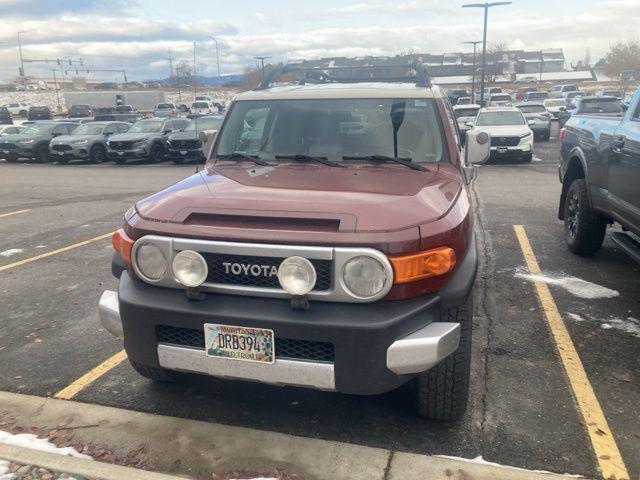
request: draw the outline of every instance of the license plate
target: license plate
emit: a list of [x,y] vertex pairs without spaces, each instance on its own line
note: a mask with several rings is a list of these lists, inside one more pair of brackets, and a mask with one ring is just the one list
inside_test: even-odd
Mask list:
[[275,362],[274,341],[274,334],[272,330],[266,329],[214,324],[205,324],[205,350],[208,357],[224,358],[252,362],[272,364]]
[[64,154],[65,153],[61,151],[57,153],[59,154],[57,155],[63,156]]
[[498,147],[497,150],[498,153],[507,153],[508,149],[509,148],[503,147]]
[[189,152],[186,152],[188,151],[182,150],[181,149],[180,154],[185,155]]
[[4,155],[5,154],[9,154],[11,152],[8,150],[3,150]]
[[118,152],[117,151],[118,155],[123,156],[124,154],[124,152]]

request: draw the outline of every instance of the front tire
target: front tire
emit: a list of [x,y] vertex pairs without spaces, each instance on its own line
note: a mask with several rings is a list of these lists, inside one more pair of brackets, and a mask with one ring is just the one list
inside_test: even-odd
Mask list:
[[150,154],[150,158],[154,163],[158,163],[164,160],[164,148],[159,144],[155,144],[151,146]]
[[464,304],[442,311],[440,320],[444,322],[455,322],[460,323],[461,330],[459,347],[454,353],[429,370],[418,375],[416,379],[415,390],[417,407],[420,415],[437,421],[457,421],[464,415],[467,404],[470,380],[473,303],[471,295]]
[[106,152],[104,148],[100,145],[96,145],[91,149],[89,158],[91,162],[96,163],[103,163],[106,159]]
[[564,224],[565,240],[570,250],[574,253],[580,255],[591,255],[597,252],[601,248],[607,228],[607,222],[604,217],[593,210],[590,204],[589,200],[587,183],[585,179],[575,179],[571,184],[568,189],[564,206]]
[[129,360],[131,365],[137,373],[146,378],[159,382],[172,382],[176,381],[177,377],[176,373],[172,371],[157,367],[154,367],[143,365],[130,359]]
[[35,157],[38,163],[47,163],[49,160],[49,150],[47,145],[42,145],[36,149]]

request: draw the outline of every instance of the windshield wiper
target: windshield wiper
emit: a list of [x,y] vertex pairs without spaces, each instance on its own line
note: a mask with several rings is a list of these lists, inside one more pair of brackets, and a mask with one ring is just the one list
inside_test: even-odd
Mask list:
[[304,154],[297,154],[293,155],[275,155],[275,159],[290,159],[296,161],[312,161],[326,165],[334,167],[345,168],[345,166],[343,165],[329,160],[325,157],[320,157],[312,156]]
[[218,155],[217,158],[234,160],[235,159],[239,159],[251,161],[259,165],[264,166],[271,166],[273,165],[261,159],[256,155],[251,155],[236,151],[226,155]]
[[405,158],[393,157],[382,155],[370,155],[368,156],[345,156],[341,157],[346,161],[351,160],[361,160],[373,162],[382,163],[388,162],[401,164],[415,170],[422,171],[429,171],[428,169],[420,165],[412,163],[412,158]]

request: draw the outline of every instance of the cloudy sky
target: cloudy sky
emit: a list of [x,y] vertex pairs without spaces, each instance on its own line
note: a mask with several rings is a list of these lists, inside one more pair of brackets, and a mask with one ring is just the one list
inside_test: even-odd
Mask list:
[[[340,56],[385,55],[408,51],[439,53],[466,50],[465,41],[481,39],[482,30],[481,9],[461,9],[464,0],[324,0],[320,2],[303,2],[296,0],[207,0],[0,0],[0,79],[8,79],[17,74],[18,62],[16,35],[21,30],[25,58],[81,57],[86,65],[96,68],[126,69],[131,79],[168,77],[168,49],[172,49],[174,60],[192,59],[193,40],[197,42],[199,74],[214,75],[216,71],[214,42],[208,36],[215,36],[219,42],[222,73],[238,73],[257,55],[269,55],[278,60]],[[583,60],[588,48],[593,62],[601,57],[612,43],[621,40],[640,39],[640,0],[513,0],[513,6],[492,8],[490,15],[489,42],[504,42],[511,47],[535,50],[543,48],[563,48],[569,61]],[[46,66],[26,64],[27,74],[46,74]],[[95,74],[105,80],[117,79],[115,73]]]

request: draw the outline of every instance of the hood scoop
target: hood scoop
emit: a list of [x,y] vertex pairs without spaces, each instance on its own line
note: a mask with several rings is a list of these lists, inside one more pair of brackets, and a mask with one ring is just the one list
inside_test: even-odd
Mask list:
[[183,222],[184,225],[211,227],[263,230],[303,231],[316,232],[338,232],[340,229],[340,219],[304,218],[238,215],[202,213],[191,213]]

